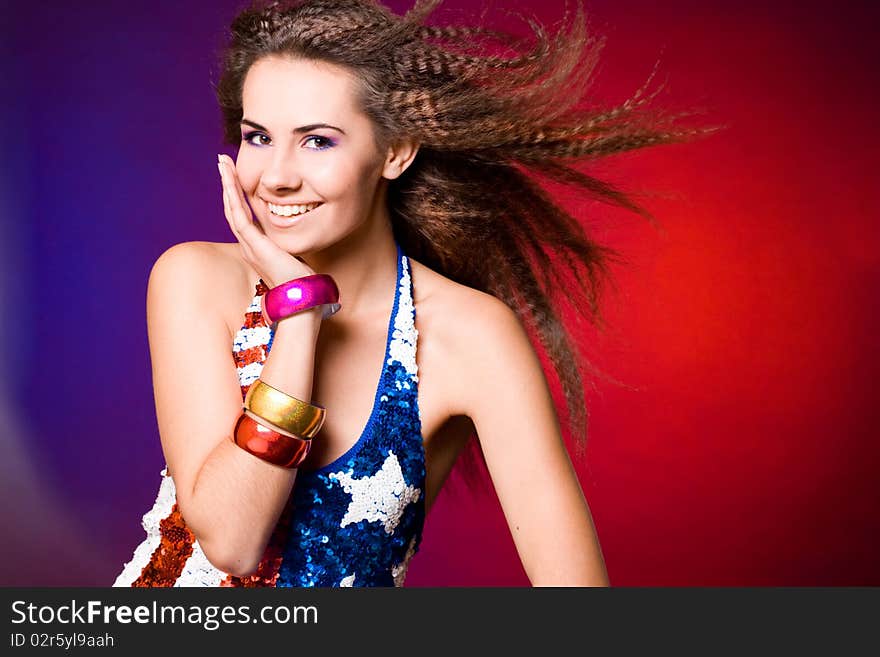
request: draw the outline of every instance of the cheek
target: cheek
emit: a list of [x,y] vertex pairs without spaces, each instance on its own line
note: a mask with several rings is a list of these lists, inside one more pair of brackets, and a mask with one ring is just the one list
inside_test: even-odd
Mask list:
[[335,189],[342,186],[339,181],[340,176],[339,167],[334,163],[325,161],[311,163],[303,177],[313,187],[316,192],[328,197],[336,195]]
[[236,161],[236,174],[243,190],[247,193],[252,193],[256,187],[260,177],[258,163],[243,151]]
[[255,194],[259,179],[257,176],[252,176],[239,174],[239,182],[245,194],[252,197]]
[[363,196],[373,185],[371,178],[371,168],[360,163],[353,162],[349,159],[340,158],[338,161],[321,163],[313,167],[308,175],[314,189],[326,199],[343,199]]

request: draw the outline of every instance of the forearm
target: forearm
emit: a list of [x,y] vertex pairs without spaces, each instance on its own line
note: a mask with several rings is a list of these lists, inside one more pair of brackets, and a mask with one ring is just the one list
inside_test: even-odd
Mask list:
[[[292,490],[296,476],[296,470],[273,465],[247,452],[233,443],[230,426],[230,437],[217,445],[203,464],[196,478],[192,493],[191,508],[197,510],[197,517],[193,519],[200,530],[197,534],[204,550],[217,566],[232,573],[249,572],[256,568]],[[316,343],[321,319],[315,310],[282,320],[277,324],[271,351],[265,360],[260,378],[265,383],[300,400],[311,401]]]

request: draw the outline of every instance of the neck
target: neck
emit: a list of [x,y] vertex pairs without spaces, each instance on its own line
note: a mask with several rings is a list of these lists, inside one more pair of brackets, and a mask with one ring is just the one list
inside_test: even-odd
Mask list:
[[342,323],[368,317],[378,312],[385,313],[387,301],[396,283],[397,277],[396,246],[387,209],[380,205],[381,211],[373,213],[371,220],[366,222],[351,234],[326,249],[299,255],[314,272],[331,275],[339,288],[342,309],[333,318],[333,322]]

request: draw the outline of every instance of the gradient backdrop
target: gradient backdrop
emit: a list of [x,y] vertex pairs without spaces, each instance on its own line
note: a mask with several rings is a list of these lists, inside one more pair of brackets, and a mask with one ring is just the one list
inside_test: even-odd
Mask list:
[[[595,28],[608,37],[593,93],[609,102],[622,102],[644,82],[657,59],[669,85],[657,101],[672,108],[705,107],[708,120],[731,128],[706,140],[620,157],[601,167],[606,176],[636,193],[663,223],[659,233],[636,216],[589,204],[578,208],[603,239],[629,257],[605,303],[612,331],[582,337],[595,362],[622,385],[599,380],[588,392],[593,426],[586,461],[577,467],[598,531],[613,585],[880,585],[880,447],[877,428],[878,323],[877,132],[878,47],[871,43],[878,12],[870,3],[795,2],[590,0]],[[110,585],[144,535],[139,521],[154,501],[163,462],[156,426],[145,319],[145,288],[151,264],[170,245],[187,240],[234,241],[223,216],[215,159],[221,148],[219,114],[213,99],[214,57],[237,1],[17,3],[3,3],[4,124],[2,189],[2,363],[0,489],[4,502],[0,585]],[[428,518],[422,552],[413,560],[407,585],[528,585],[496,498],[447,489]],[[550,24],[562,17],[562,2],[493,1],[488,16],[503,19],[503,7],[531,10]],[[448,0],[433,20],[474,17],[482,3]],[[410,3],[389,3],[399,13]]]

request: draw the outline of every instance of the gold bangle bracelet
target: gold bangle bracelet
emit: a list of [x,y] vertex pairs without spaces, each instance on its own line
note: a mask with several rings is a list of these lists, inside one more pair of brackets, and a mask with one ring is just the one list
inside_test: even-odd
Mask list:
[[312,439],[319,431],[324,421],[325,415],[324,407],[299,400],[257,379],[247,391],[244,402],[244,409],[286,432],[306,440]]

